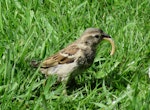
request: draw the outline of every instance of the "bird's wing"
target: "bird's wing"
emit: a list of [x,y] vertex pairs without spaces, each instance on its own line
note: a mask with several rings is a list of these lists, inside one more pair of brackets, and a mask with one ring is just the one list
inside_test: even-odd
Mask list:
[[74,56],[77,52],[79,49],[77,46],[78,45],[72,45],[68,46],[67,48],[65,48],[57,53],[51,56],[42,62],[41,67],[42,68],[47,68],[55,66],[59,64],[65,64],[74,62],[75,58],[75,56]]

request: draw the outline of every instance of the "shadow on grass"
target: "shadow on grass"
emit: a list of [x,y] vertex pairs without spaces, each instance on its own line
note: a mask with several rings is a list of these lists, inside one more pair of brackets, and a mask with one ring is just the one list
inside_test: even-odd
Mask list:
[[[85,79],[87,78],[83,76],[86,74],[81,75],[81,77],[85,80],[78,82],[78,80],[72,80],[67,86],[68,88],[68,93],[70,94],[74,91],[80,88],[82,88],[86,86],[84,85],[89,85],[92,90],[96,88],[99,88],[103,86],[103,82],[105,82],[105,86],[108,88],[111,88],[108,90],[115,91],[121,91],[125,89],[126,89],[127,85],[131,85],[137,83],[141,83],[139,82],[142,78],[143,79],[147,81],[147,83],[149,83],[149,79],[148,74],[145,74],[146,69],[145,71],[144,69],[148,68],[149,65],[145,65],[143,64],[148,64],[149,55],[150,55],[149,53],[144,56],[138,61],[136,63],[138,64],[134,66],[135,67],[130,69],[126,63],[128,60],[124,62],[124,61],[118,65],[115,69],[105,76],[105,77],[98,79],[93,76],[92,77],[91,79]],[[75,78],[77,79],[79,77]],[[133,83],[134,82],[136,83]]]

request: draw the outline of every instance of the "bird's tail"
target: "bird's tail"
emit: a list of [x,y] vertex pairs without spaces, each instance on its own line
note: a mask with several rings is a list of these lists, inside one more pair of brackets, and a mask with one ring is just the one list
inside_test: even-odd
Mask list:
[[33,60],[31,62],[31,66],[36,68],[39,67],[39,66],[41,62]]

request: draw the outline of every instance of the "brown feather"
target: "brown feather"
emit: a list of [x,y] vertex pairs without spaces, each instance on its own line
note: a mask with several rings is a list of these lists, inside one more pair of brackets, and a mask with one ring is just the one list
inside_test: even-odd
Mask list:
[[[54,55],[53,55],[45,60],[45,61],[42,62],[42,66],[40,67],[45,68],[47,68],[55,66],[58,64],[65,64],[74,62],[74,58],[69,58],[67,57],[70,56],[71,56],[75,54],[78,50],[79,48],[75,45],[70,45],[69,47],[64,49],[60,51],[61,52],[56,54]],[[68,56],[65,56],[61,55],[60,53],[64,54],[67,54]]]
[[68,56],[74,55],[79,49],[80,48],[76,46],[78,45],[70,45],[69,47],[62,50],[61,53],[68,54]]
[[74,62],[74,58],[69,58],[65,57],[58,63],[61,64],[65,64]]

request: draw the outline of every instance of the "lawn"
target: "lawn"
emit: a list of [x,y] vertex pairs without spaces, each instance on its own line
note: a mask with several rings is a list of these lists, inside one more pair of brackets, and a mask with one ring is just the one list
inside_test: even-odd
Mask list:
[[[83,1],[72,0],[68,1],[62,0],[1,0],[0,3],[0,110],[60,110],[98,110],[150,110],[150,78],[148,74],[150,69],[150,1],[148,0],[94,0],[87,0]],[[64,88],[63,84],[55,85],[56,80],[56,76],[45,78],[38,70],[30,66],[30,62],[33,60],[43,60],[69,44],[79,37],[85,29],[90,27],[94,27],[102,29],[105,32],[112,36],[116,46],[116,53],[112,56],[109,55],[111,48],[110,44],[104,41],[100,43],[97,50],[97,54],[93,64],[90,68],[76,77],[76,84],[68,88],[68,95],[64,95],[62,92]]]

